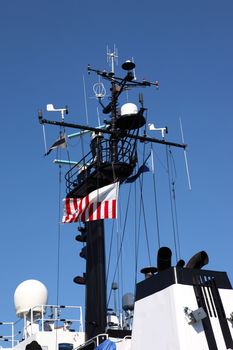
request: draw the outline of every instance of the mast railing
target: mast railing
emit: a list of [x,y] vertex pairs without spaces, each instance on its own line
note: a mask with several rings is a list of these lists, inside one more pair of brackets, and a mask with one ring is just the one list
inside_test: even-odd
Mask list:
[[[83,184],[86,180],[89,177],[97,171],[101,171],[101,167],[104,167],[112,164],[114,170],[114,163],[112,159],[112,144],[111,140],[101,139],[98,144],[99,152],[95,155],[92,150],[88,153],[76,164],[67,172],[65,176],[66,184],[66,192],[69,193],[75,188]],[[117,164],[122,163],[126,164],[131,165],[134,158],[136,154],[135,150],[134,141],[123,139],[118,140],[117,157]]]

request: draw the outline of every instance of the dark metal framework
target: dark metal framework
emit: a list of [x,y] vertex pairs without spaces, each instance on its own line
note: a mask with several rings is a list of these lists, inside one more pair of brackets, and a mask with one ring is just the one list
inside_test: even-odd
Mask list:
[[101,155],[97,153],[96,159],[93,159],[93,151],[91,151],[85,155],[82,159],[67,172],[65,176],[67,195],[70,197],[82,197],[94,190],[114,182],[118,179],[122,182],[131,174],[136,163],[136,154],[135,143],[133,143],[128,140],[118,140],[117,157],[117,162],[113,163],[112,160],[111,145],[109,141],[110,140],[102,139],[98,146],[101,151]]
[[[123,137],[123,135],[127,135],[126,134],[122,134],[122,131],[116,130],[115,131],[107,129],[91,127],[90,126],[71,123],[55,121],[50,120],[43,118],[40,114],[39,119],[40,124],[47,124],[49,125],[60,126],[64,128],[69,128],[92,131],[97,133],[101,132],[102,133],[111,135],[115,135],[119,138]],[[167,141],[163,139],[162,140],[160,139],[149,137],[146,135],[140,136],[142,135],[135,135],[131,133],[127,133],[128,138],[137,140],[143,142],[148,142],[161,144],[179,148],[186,149],[187,145],[186,144]]]

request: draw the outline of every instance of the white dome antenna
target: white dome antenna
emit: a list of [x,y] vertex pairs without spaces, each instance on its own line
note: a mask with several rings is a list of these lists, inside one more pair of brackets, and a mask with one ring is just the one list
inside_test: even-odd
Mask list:
[[18,317],[22,318],[27,315],[30,310],[33,309],[33,312],[37,312],[40,315],[43,311],[43,306],[47,304],[48,297],[48,293],[47,289],[44,284],[37,280],[31,280],[27,280],[21,283],[16,289],[14,295],[14,301],[16,313]]
[[138,113],[138,109],[136,105],[132,103],[127,103],[123,105],[122,104],[121,111],[121,116],[128,115],[134,115]]

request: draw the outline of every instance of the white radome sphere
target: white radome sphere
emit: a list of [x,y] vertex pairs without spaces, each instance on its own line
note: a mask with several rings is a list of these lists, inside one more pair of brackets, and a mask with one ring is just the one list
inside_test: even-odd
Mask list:
[[21,283],[16,289],[14,295],[14,301],[16,313],[17,316],[21,318],[26,314],[33,308],[33,311],[36,311],[40,313],[42,312],[41,305],[46,305],[47,303],[48,297],[48,293],[47,289],[44,284],[37,280],[34,280],[30,279],[32,280],[27,280]]
[[123,105],[122,104],[121,111],[121,116],[127,115],[136,114],[138,113],[138,109],[136,105],[132,103],[127,103]]

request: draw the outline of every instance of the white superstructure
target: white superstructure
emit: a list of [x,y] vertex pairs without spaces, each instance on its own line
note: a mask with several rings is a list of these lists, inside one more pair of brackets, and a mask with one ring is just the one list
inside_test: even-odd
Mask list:
[[145,280],[138,284],[134,314],[134,320],[132,338],[132,350],[138,350],[151,348],[153,343],[155,349],[164,350],[205,350],[209,349],[214,350],[232,349],[233,325],[232,321],[233,301],[233,291],[227,276],[224,272],[218,272],[195,269],[171,267]]

